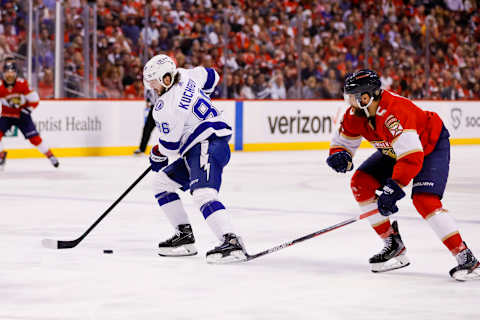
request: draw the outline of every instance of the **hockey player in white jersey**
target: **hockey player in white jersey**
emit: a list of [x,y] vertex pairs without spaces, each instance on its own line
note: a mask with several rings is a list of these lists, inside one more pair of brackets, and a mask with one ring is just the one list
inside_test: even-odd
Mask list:
[[[214,90],[219,78],[215,70],[210,68],[198,67],[191,69],[176,68],[174,61],[170,57],[161,54],[154,57],[146,63],[143,73],[145,87],[155,90],[153,117],[160,133],[158,144],[153,147],[150,154],[150,162],[153,171],[157,172],[154,183],[155,197],[172,225],[176,230],[176,234],[171,238],[159,244],[159,255],[164,256],[185,256],[197,254],[193,232],[188,216],[176,191],[179,189],[184,191],[189,190],[212,231],[220,241],[220,245],[207,252],[206,257],[208,263],[226,263],[246,260],[246,252],[240,238],[236,236],[226,208],[218,199],[218,193],[221,186],[223,169],[230,160],[230,150],[228,144],[232,131],[221,115],[221,111],[213,105],[209,95]],[[169,158],[180,157],[169,164]]]

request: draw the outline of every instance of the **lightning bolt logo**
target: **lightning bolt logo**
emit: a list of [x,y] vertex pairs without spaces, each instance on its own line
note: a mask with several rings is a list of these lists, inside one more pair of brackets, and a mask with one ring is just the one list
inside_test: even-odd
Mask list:
[[207,178],[207,182],[209,179],[210,165],[211,164],[207,162],[204,166],[205,172],[206,170]]
[[209,157],[208,150],[208,141],[203,141],[201,144],[201,150],[200,163],[200,167],[203,168],[206,172],[206,179],[208,182],[209,178],[210,168],[210,164],[208,161]]

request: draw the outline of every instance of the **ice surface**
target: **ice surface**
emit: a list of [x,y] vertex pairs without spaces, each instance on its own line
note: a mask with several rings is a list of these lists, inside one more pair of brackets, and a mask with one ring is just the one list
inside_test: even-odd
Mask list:
[[[73,240],[83,233],[148,166],[147,157],[61,158],[60,169],[53,169],[47,159],[8,159],[5,171],[0,172],[0,319],[17,320],[122,319],[257,319],[261,320],[320,319],[479,319],[480,282],[459,283],[448,277],[448,271],[457,263],[414,209],[408,198],[400,201],[399,225],[412,266],[383,274],[374,274],[369,271],[368,258],[382,248],[381,242],[364,220],[250,262],[236,265],[209,265],[205,261],[204,253],[218,243],[188,194],[182,195],[196,235],[199,256],[179,258],[163,258],[156,255],[155,244],[171,235],[172,229],[155,202],[151,190],[152,172],[74,249],[54,250],[42,247],[41,239]],[[255,253],[358,215],[357,207],[349,188],[349,175],[336,174],[325,165],[326,151],[298,152],[235,153],[225,173],[221,199],[230,210],[238,233],[242,236],[250,253]],[[480,157],[480,147],[453,147],[452,166],[444,204],[457,221],[464,239],[476,254],[480,256],[480,172],[476,162]],[[372,150],[361,150],[355,160],[356,167]],[[106,248],[114,250],[114,255],[102,253]]]

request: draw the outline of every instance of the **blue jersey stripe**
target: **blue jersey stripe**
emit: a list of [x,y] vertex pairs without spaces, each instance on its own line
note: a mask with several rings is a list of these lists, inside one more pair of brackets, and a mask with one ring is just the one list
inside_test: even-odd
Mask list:
[[177,150],[180,146],[180,142],[171,142],[165,141],[161,139],[159,139],[159,143],[164,147],[169,150]]
[[215,82],[215,71],[211,68],[205,68],[205,69],[207,72],[207,79],[203,88],[201,89],[206,90],[210,90],[213,86]]
[[187,147],[201,134],[206,130],[209,128],[211,128],[215,130],[227,129],[231,130],[231,127],[229,126],[224,122],[202,122],[190,135],[179,151],[181,155]]
[[162,206],[166,204],[180,199],[177,193],[162,192],[162,193],[156,195],[157,200],[160,206]]
[[225,208],[224,206],[221,202],[217,201],[211,201],[201,206],[200,210],[202,213],[205,219],[206,219],[212,214],[217,211],[226,209]]

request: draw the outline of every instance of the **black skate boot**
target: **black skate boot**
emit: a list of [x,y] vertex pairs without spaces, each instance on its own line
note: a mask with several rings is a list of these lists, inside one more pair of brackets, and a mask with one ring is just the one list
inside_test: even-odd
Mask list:
[[236,262],[244,261],[247,259],[247,255],[243,245],[239,237],[232,233],[228,233],[223,236],[225,241],[220,245],[209,251],[208,251],[206,255],[207,263],[214,263],[218,264]]
[[190,224],[182,224],[177,227],[177,231],[175,235],[169,239],[165,241],[159,243],[159,256],[189,256],[196,255],[197,251],[194,245],[195,240],[192,229]]
[[7,152],[5,151],[1,152],[0,153],[0,172],[5,167],[6,159]]
[[458,265],[449,271],[451,277],[458,281],[476,280],[480,279],[480,264],[478,260],[474,256],[470,249],[466,248],[455,256],[457,261]]
[[405,254],[406,250],[399,233],[397,221],[393,221],[392,226],[394,232],[386,238],[384,239],[385,245],[381,252],[375,255],[369,259],[370,264],[372,272],[384,272],[405,267],[410,264],[408,259]]

